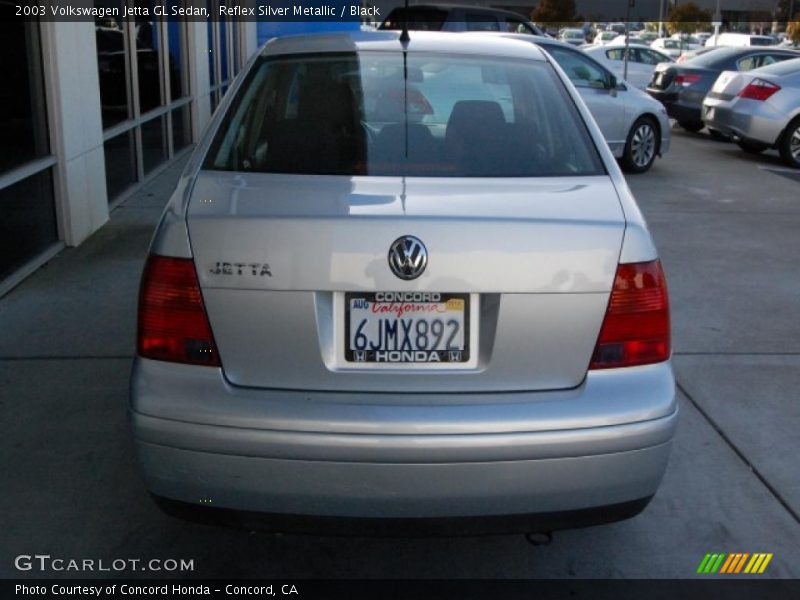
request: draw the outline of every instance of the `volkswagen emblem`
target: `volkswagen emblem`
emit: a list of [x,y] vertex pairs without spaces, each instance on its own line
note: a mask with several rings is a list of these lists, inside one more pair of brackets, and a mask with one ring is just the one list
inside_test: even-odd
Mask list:
[[393,273],[399,278],[405,280],[412,280],[420,276],[426,268],[428,256],[426,247],[417,237],[406,235],[397,239],[391,244],[388,255],[388,259],[389,265]]

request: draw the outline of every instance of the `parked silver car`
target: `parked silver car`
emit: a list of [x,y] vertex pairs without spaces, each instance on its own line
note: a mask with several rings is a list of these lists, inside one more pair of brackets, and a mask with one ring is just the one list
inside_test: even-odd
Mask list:
[[675,61],[669,56],[640,43],[630,44],[627,49],[628,61],[628,68],[627,77],[625,77],[624,69],[626,50],[625,44],[613,43],[605,46],[591,47],[582,50],[611,71],[620,79],[624,79],[641,90],[645,90],[652,77],[656,65],[663,62],[671,63]]
[[623,176],[582,100],[562,73],[537,46],[506,39],[413,31],[405,44],[397,31],[289,37],[270,41],[237,78],[187,166],[158,226],[143,275],[139,304],[138,347],[131,380],[131,421],[146,486],[166,510],[200,519],[256,513],[305,516],[289,523],[310,528],[308,517],[364,518],[385,523],[397,518],[435,528],[446,517],[456,518],[460,532],[484,522],[493,528],[532,531],[621,519],[640,512],[660,485],[677,420],[665,279],[651,237]]
[[709,127],[729,136],[746,151],[757,153],[770,148],[777,148],[787,165],[800,169],[800,57],[745,72],[727,71],[721,73],[703,102],[703,121]]
[[[664,106],[639,89],[614,74],[587,52],[577,50],[564,43],[538,36],[524,36],[516,34],[498,34],[503,36],[538,45],[549,53],[574,85],[598,124],[614,156],[618,158],[627,172],[641,173],[650,169],[657,156],[662,156],[669,151],[671,136],[671,126]],[[603,45],[600,50],[608,47]]]

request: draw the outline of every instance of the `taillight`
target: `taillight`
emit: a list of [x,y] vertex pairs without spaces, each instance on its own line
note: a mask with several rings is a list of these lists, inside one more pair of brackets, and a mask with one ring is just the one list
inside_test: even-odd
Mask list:
[[139,300],[137,350],[140,356],[157,360],[211,366],[220,366],[219,360],[210,325],[205,310],[193,261],[189,259],[151,255],[146,264],[141,284]]
[[660,262],[656,260],[649,262],[622,264],[618,265],[608,306],[589,369],[599,369],[634,366],[666,361],[671,351],[669,308],[666,284]]
[[690,86],[697,82],[701,79],[701,75],[691,74],[679,74],[675,77],[674,81],[676,85],[680,85],[684,87]]
[[778,91],[782,88],[781,87],[770,82],[757,78],[752,81],[742,90],[738,94],[739,97],[752,99],[760,101],[765,101]]

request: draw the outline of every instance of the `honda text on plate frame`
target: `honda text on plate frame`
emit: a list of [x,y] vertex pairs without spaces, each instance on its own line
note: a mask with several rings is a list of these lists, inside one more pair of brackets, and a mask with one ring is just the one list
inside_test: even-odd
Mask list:
[[665,279],[646,225],[599,130],[565,74],[533,45],[512,40],[415,31],[404,45],[396,32],[291,37],[268,42],[237,80],[190,161],[156,231],[140,290],[138,348],[132,375],[130,413],[146,487],[170,513],[209,519],[221,515],[304,516],[290,523],[307,529],[310,517],[425,523],[425,532],[455,518],[459,528],[539,530],[616,520],[637,514],[655,493],[666,466],[677,417],[670,353],[669,312]]

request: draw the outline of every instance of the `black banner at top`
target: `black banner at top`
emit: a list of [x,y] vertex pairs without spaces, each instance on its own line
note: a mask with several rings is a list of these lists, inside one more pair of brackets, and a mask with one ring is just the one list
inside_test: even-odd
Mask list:
[[[226,20],[255,21],[382,22],[392,10],[403,6],[406,0],[0,0],[0,20],[12,19],[78,22],[101,22],[108,19],[143,20],[177,19],[192,21]],[[467,7],[501,8],[543,25],[564,26],[585,23],[630,23],[635,25],[662,20],[714,20],[734,16],[739,21],[771,20],[778,17],[775,0],[752,0],[722,3],[722,13],[716,14],[717,0],[694,0],[693,5],[703,13],[699,17],[695,12],[687,13],[685,3],[665,0],[576,0],[571,4],[557,0],[419,0],[409,0],[412,11],[416,5],[457,4]],[[474,15],[458,17],[465,21],[474,20]]]
[[37,20],[44,21],[101,23],[111,20],[151,21],[157,20],[212,21],[233,20],[237,21],[332,22],[359,22],[364,17],[372,15],[374,20],[380,20],[381,10],[371,4],[363,4],[355,0],[137,0],[133,1],[113,0],[1,0],[2,19]]

